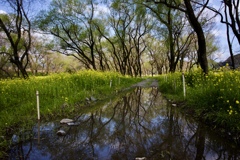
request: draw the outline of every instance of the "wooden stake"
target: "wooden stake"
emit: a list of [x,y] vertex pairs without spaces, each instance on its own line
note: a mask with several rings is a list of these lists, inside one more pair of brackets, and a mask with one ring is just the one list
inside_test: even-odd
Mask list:
[[110,80],[110,89],[112,86],[112,80]]
[[37,108],[38,120],[40,120],[40,114],[39,101],[39,93],[40,92],[36,91],[37,104]]
[[186,97],[186,93],[185,80],[184,73],[182,73],[183,86],[183,90],[184,98]]

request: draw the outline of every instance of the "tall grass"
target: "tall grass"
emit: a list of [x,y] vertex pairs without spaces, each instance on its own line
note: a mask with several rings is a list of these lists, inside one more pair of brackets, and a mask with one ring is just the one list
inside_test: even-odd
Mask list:
[[211,71],[208,75],[204,76],[200,70],[185,74],[186,84],[186,98],[184,99],[183,95],[183,91],[182,78],[181,73],[178,73],[160,76],[160,90],[164,93],[169,97],[173,98],[178,101],[185,101],[188,108],[194,111],[196,116],[211,124],[212,125],[225,128],[225,129],[236,133],[240,133],[240,71],[232,71],[225,68],[221,70],[215,71]]
[[129,86],[139,80],[139,79],[123,76],[117,73],[113,72],[82,71],[74,74],[63,73],[59,74],[53,74],[49,76],[35,77],[31,77],[27,80],[20,79],[8,80],[0,80],[0,138],[2,138],[0,142],[0,151],[2,146],[5,146],[9,142],[5,136],[18,132],[17,129],[22,130],[30,128],[37,119],[36,96],[36,91],[39,91],[41,119],[43,120],[47,120],[55,118],[59,116],[66,116],[73,113],[77,110],[81,110],[81,108],[84,104],[86,97],[94,96],[96,98],[101,99],[110,95],[112,95],[122,88]]
[[184,98],[183,95],[183,90],[182,77],[182,73],[176,72],[177,73],[167,74],[159,76],[158,77],[160,84],[159,82],[159,87],[161,92],[168,96],[168,98],[178,100],[182,100]]

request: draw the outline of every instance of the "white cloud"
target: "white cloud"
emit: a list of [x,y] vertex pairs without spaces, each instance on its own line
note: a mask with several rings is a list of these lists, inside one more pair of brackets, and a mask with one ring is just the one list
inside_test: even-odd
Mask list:
[[0,10],[0,14],[6,14],[8,13],[2,10]]

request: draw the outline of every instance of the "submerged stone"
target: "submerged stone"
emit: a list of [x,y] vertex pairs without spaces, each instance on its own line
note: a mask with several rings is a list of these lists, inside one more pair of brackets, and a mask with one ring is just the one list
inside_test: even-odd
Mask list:
[[67,133],[63,130],[59,130],[57,133],[58,136],[65,136],[66,134]]
[[12,137],[12,142],[13,144],[17,144],[18,143],[20,138],[19,139],[19,135],[18,137],[15,133]]
[[63,119],[59,122],[62,124],[72,123],[74,121],[71,119],[69,119],[65,118],[67,119]]
[[80,125],[80,122],[70,122],[66,124],[69,126],[76,126]]

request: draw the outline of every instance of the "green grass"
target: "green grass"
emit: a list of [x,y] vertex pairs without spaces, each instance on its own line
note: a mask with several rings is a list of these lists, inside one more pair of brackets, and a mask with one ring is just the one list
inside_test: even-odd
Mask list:
[[178,73],[169,74],[158,76],[156,77],[158,78],[160,83],[159,84],[160,91],[170,99],[180,100],[178,101],[180,101],[184,99],[183,91],[182,78],[182,73],[180,73],[176,72]]
[[[53,74],[49,76],[31,77],[28,80],[20,79],[9,80],[11,79],[0,80],[0,139],[1,137],[0,146],[0,151],[5,150],[9,143],[12,134],[14,134],[30,129],[37,121],[36,92],[39,91],[40,108],[41,118],[42,121],[47,121],[59,118],[64,118],[82,110],[84,108],[86,96],[87,97],[93,96],[98,99],[102,99],[115,94],[123,88],[127,87],[140,80],[140,79],[123,76],[117,73],[113,72],[82,71],[74,74],[63,73],[59,74]],[[4,152],[0,152],[0,157],[3,156]]]
[[240,132],[240,72],[228,70],[226,68],[216,71],[211,71],[208,75],[204,76],[204,75],[200,70],[185,74],[186,88],[186,96],[184,99],[183,91],[182,73],[177,73],[159,76],[158,78],[160,81],[160,89],[167,97],[179,102],[180,101],[184,101],[185,109],[193,111],[195,114],[195,116],[214,127],[222,128],[231,132],[236,135]]

